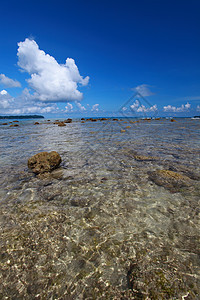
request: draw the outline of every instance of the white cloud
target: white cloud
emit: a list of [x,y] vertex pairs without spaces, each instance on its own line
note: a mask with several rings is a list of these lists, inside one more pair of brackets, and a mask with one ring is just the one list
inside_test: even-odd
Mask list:
[[34,92],[33,97],[39,100],[49,102],[63,102],[81,100],[83,95],[78,89],[78,84],[84,86],[88,84],[89,80],[88,76],[84,78],[81,76],[75,62],[72,58],[67,58],[65,64],[59,64],[54,57],[53,57],[41,50],[39,48],[36,42],[27,38],[24,42],[18,43],[18,64],[22,70],[27,72],[32,76],[27,81],[30,86]]
[[99,110],[99,104],[94,104],[92,107],[91,111],[95,111],[98,112]]
[[185,103],[185,108],[188,109],[191,107],[191,104],[187,103],[186,105]]
[[137,108],[137,112],[144,112],[142,113],[157,111],[157,105],[154,105],[150,107],[146,107],[143,105],[141,105],[141,106]]
[[12,88],[17,87],[21,87],[21,85],[19,81],[11,79],[12,78],[9,78],[3,74],[0,74],[0,84],[3,84],[4,86]]
[[157,111],[157,105],[152,105],[154,106],[147,107],[143,105],[140,105],[139,101],[137,99],[130,107],[131,110],[137,112],[141,112],[143,113]]
[[138,92],[138,93],[142,95],[140,96],[147,97],[155,94],[151,92],[149,88],[150,86],[146,84],[141,84],[143,85],[140,85],[132,89],[134,91]]
[[41,114],[55,112],[55,111],[54,107],[49,106],[45,107],[33,106],[29,107],[23,107],[25,108],[14,109],[12,110],[12,114]]
[[130,106],[131,110],[135,110],[133,111],[137,110],[138,106],[139,108],[139,101],[137,100]]
[[26,107],[13,109],[9,111],[9,114],[15,115],[24,114],[42,114],[55,112],[55,108],[51,106],[44,107],[34,106],[29,106],[31,107]]
[[122,110],[125,111],[127,110],[127,107],[123,107]]
[[191,106],[192,105],[187,102],[185,105],[183,104],[179,107],[177,107],[169,105],[163,107],[163,110],[166,112],[183,112],[189,110]]
[[6,90],[2,90],[0,93],[0,105],[1,111],[4,111],[4,109],[8,109],[11,106],[14,99],[12,98]]
[[58,111],[57,105],[54,103],[50,104],[42,102],[38,102],[34,101],[34,100],[28,89],[24,89],[21,95],[15,98],[11,97],[7,91],[3,90],[0,93],[0,104],[1,114],[8,114],[12,115],[23,114],[33,114],[37,113],[41,114],[48,113],[53,113]]
[[76,104],[80,110],[81,111],[86,111],[86,108],[82,105],[80,104],[82,103],[76,102]]
[[200,111],[200,105],[198,105],[196,109],[198,110],[196,111]]
[[2,90],[0,93],[2,95],[6,95],[8,92],[6,90]]
[[73,105],[71,103],[67,103],[67,105],[65,107],[65,112],[72,112],[73,110]]

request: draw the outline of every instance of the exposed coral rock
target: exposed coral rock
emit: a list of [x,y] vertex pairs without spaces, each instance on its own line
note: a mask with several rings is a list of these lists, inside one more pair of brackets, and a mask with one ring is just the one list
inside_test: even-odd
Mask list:
[[121,128],[121,133],[124,133],[126,131],[122,129]]
[[70,118],[68,118],[68,119],[63,122],[65,123],[72,123],[72,119]]
[[18,127],[20,125],[16,124],[12,124],[12,125],[9,126],[11,127]]
[[58,125],[60,127],[65,126],[67,125],[63,122],[59,122]]
[[53,151],[49,153],[47,152],[41,152],[35,155],[28,159],[28,166],[33,172],[37,174],[41,174],[47,172],[49,172],[55,169],[59,166],[61,162],[61,158],[59,154],[55,151]]
[[172,119],[171,118],[171,122],[178,122],[176,120]]
[[35,122],[34,125],[39,125],[39,122]]

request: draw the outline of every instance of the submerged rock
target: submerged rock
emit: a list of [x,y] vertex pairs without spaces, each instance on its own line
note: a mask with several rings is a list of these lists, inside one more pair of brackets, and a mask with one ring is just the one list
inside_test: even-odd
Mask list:
[[16,124],[12,124],[8,127],[18,127],[20,125]]
[[41,152],[35,155],[28,159],[28,168],[29,168],[36,174],[40,174],[44,173],[49,172],[55,169],[59,166],[61,162],[61,158],[59,154],[55,151],[53,151],[49,153],[47,152]]
[[191,179],[188,177],[179,173],[168,170],[155,170],[157,171],[152,171],[148,173],[149,175],[149,179],[153,181],[155,183],[160,186],[162,186],[168,189],[172,192],[179,192],[181,187],[186,187],[190,185]]
[[130,149],[128,149],[127,152],[128,156],[132,157],[133,158],[137,161],[155,161],[160,159],[157,157],[142,155],[138,154],[138,152],[134,150]]
[[159,158],[149,156],[139,155],[133,155],[134,159],[138,161],[154,161],[158,159]]
[[91,201],[87,198],[79,197],[73,197],[70,201],[71,206],[80,207],[84,207],[89,206],[90,202]]

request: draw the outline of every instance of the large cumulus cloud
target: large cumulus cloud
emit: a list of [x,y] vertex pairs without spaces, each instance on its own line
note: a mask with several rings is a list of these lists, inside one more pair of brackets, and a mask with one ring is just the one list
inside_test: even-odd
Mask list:
[[78,68],[72,58],[67,58],[65,64],[59,64],[54,57],[53,57],[41,50],[39,48],[36,42],[27,38],[24,42],[18,43],[18,64],[22,70],[27,72],[32,76],[27,80],[29,85],[34,91],[34,98],[42,101],[49,102],[55,102],[80,101],[82,98],[82,93],[78,89],[78,84],[84,86],[88,84],[89,80],[88,76],[84,78],[80,75]]

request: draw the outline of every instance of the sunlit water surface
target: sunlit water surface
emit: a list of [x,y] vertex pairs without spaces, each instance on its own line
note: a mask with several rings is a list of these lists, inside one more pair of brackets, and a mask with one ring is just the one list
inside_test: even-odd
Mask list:
[[[0,280],[1,284],[0,297],[7,299],[198,299],[200,290],[199,202],[200,198],[200,120],[180,119],[176,122],[162,119],[129,124],[129,120],[81,123],[79,120],[60,128],[52,122],[42,121],[36,127],[33,120],[21,120],[18,127],[0,126],[1,139],[0,144],[0,187],[1,271]],[[27,159],[40,151],[57,151],[62,159],[61,167],[46,176],[36,177],[27,167]],[[188,186],[173,191],[150,180],[149,173],[157,170],[171,170],[188,177]],[[136,160],[136,155],[156,158],[152,160]]]

